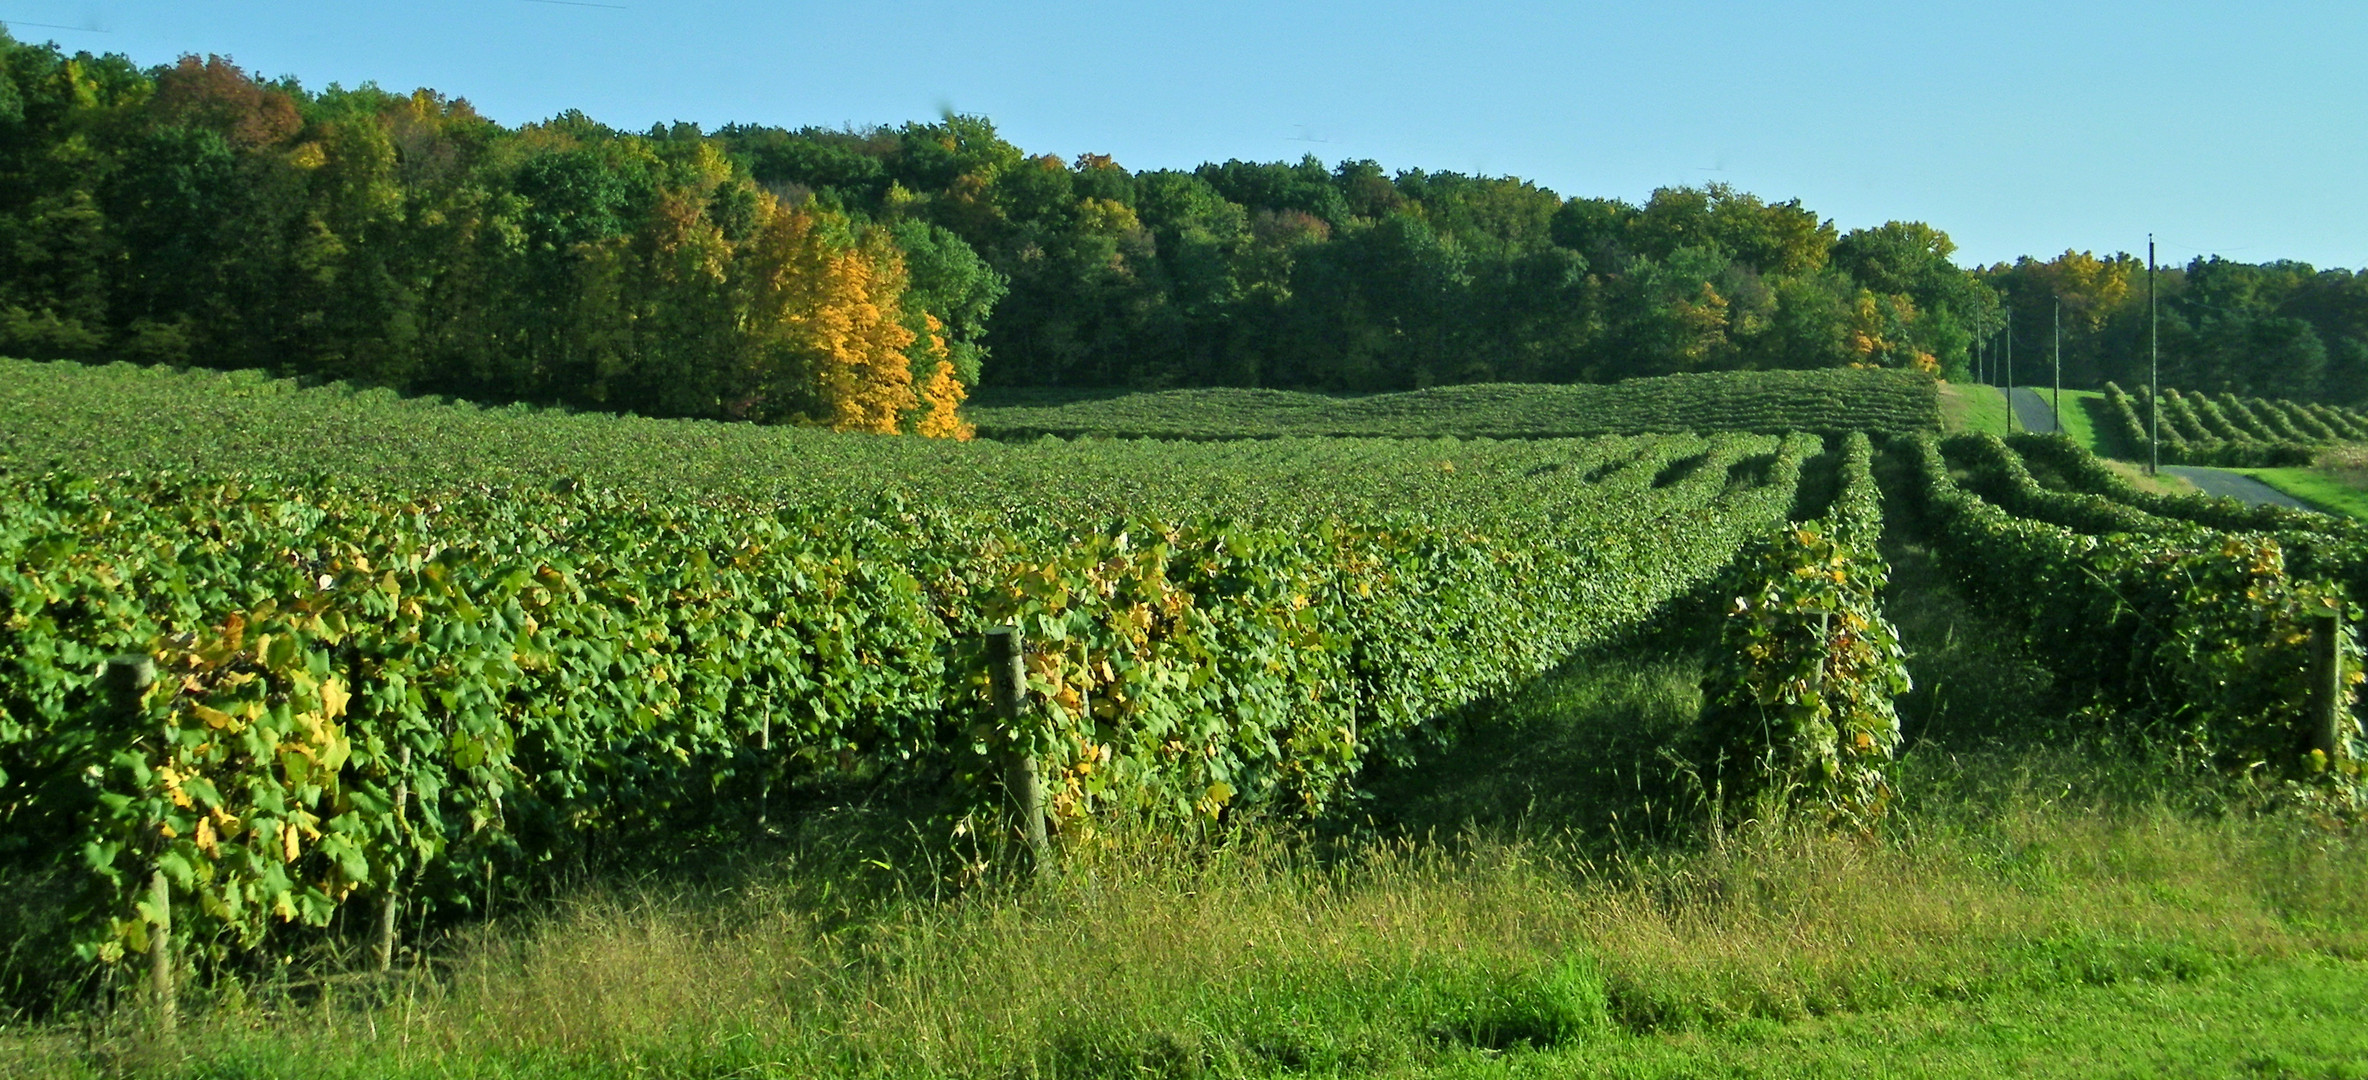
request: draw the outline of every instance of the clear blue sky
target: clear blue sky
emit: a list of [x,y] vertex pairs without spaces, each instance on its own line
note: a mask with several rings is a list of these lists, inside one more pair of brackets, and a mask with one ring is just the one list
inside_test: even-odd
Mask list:
[[1426,4],[1203,1],[1194,4],[896,0],[849,2],[442,0],[363,4],[341,0],[0,0],[0,14],[20,37],[165,63],[182,53],[222,53],[261,75],[446,91],[513,125],[574,107],[621,129],[674,120],[804,125],[895,123],[952,110],[988,115],[1013,142],[1035,153],[1103,152],[1138,170],[1227,159],[1372,158],[1384,166],[1518,175],[1564,193],[1642,200],[1654,187],[1721,180],[1771,199],[1796,198],[1845,229],[1896,219],[1924,220],[1950,232],[1968,264],[2077,249],[2141,252],[2150,229],[2172,263],[2200,253],[2368,268],[2368,3],[2247,2],[1731,3],[1710,2]]

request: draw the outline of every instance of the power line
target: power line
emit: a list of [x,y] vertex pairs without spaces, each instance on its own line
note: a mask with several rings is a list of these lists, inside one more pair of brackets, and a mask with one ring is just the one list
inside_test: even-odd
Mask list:
[[0,25],[34,27],[96,33],[108,33],[111,31],[90,27],[84,27],[9,19],[0,19]]

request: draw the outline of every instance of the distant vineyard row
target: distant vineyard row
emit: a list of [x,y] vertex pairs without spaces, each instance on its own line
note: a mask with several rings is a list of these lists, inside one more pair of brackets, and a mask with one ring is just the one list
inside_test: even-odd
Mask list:
[[1679,431],[1720,431],[1902,434],[1940,429],[1937,385],[1928,375],[1898,370],[1815,370],[1706,373],[1635,379],[1611,385],[1515,384],[1462,385],[1359,397],[1337,397],[1296,391],[1216,389],[1118,395],[1061,395],[1056,392],[985,392],[964,413],[987,438],[1018,439],[1041,435],[1217,439],[1295,436],[1539,438]]
[[1017,529],[1036,519],[1062,531],[1101,518],[1146,514],[1172,518],[1213,515],[1295,524],[1330,516],[1375,523],[1428,521],[1428,508],[1479,482],[1554,486],[1618,444],[1608,442],[1577,455],[1568,446],[1496,444],[1442,438],[1387,448],[1323,439],[1180,443],[1154,449],[1097,441],[992,444],[838,434],[806,428],[624,417],[518,407],[494,408],[338,386],[307,388],[249,373],[0,360],[0,468],[23,472],[250,473],[328,477],[395,490],[599,491],[671,499],[697,494],[763,503],[866,504],[886,496],[937,509],[991,512]]
[[[2315,449],[2337,442],[2368,440],[2368,413],[2324,404],[2202,392],[2185,392],[2164,388],[2159,419],[2159,459],[2167,463],[2247,467],[2308,465]],[[2134,396],[2108,382],[2101,404],[2106,413],[2104,428],[2126,453],[2139,459],[2149,456],[2156,417],[2144,387]]]

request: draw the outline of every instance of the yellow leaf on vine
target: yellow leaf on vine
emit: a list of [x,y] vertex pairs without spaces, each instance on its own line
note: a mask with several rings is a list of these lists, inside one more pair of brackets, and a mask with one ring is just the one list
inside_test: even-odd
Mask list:
[[334,720],[343,716],[352,696],[340,679],[333,677],[323,682],[320,688],[320,695],[323,706],[323,714],[326,718]]

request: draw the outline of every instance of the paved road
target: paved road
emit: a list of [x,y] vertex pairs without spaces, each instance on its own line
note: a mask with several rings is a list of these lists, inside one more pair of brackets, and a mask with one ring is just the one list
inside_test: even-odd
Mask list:
[[2249,505],[2271,504],[2317,512],[2320,508],[2276,489],[2252,477],[2208,467],[2165,465],[2162,470],[2191,481],[2206,494],[2233,497]]
[[[2053,411],[2050,405],[2051,393],[2030,387],[2016,387],[2011,390],[2010,400],[2020,429],[2038,433],[2051,433],[2057,430]],[[2066,407],[2074,407],[2074,402],[2066,401]]]

